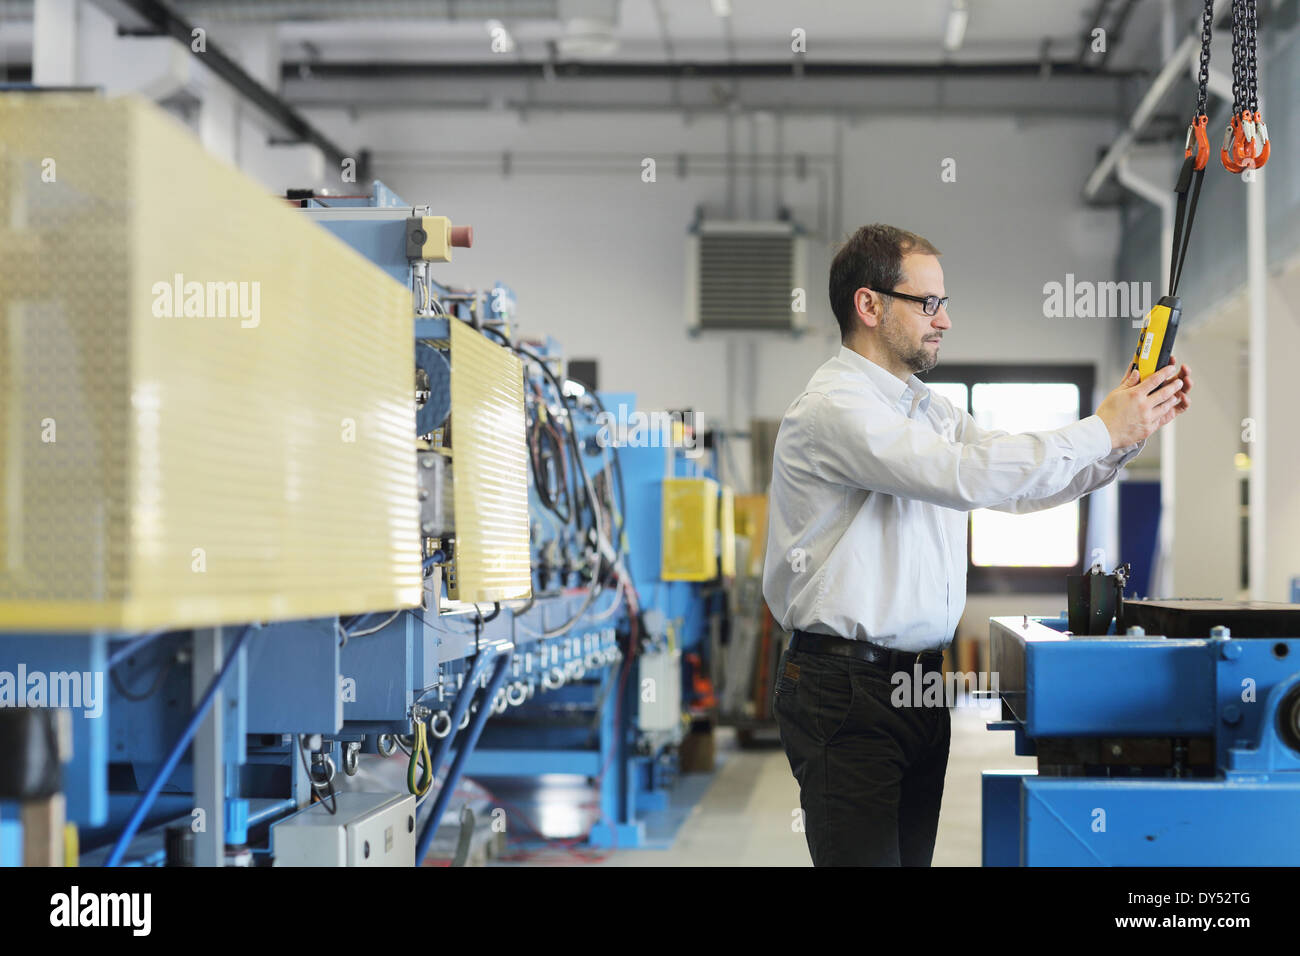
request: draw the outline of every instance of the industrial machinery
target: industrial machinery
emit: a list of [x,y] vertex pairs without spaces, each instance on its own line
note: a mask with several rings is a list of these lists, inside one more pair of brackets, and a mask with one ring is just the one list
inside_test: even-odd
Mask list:
[[[691,694],[683,679],[682,654],[703,652],[720,580],[730,566],[729,501],[686,417],[637,410],[632,394],[594,393],[567,379],[559,344],[518,338],[510,289],[458,289],[434,277],[473,234],[379,184],[355,197],[299,192],[278,200],[206,154],[177,123],[143,102],[78,93],[28,93],[0,97],[0,316],[0,439],[0,758],[15,771],[0,782],[0,863],[412,865],[425,859],[463,778],[580,774],[596,792],[595,806],[571,836],[594,846],[637,847],[645,838],[641,812],[663,804]],[[41,176],[55,156],[57,180]]]
[[[1070,593],[1093,598],[1061,618],[1001,617],[990,620],[990,666],[1002,698],[1003,718],[989,728],[1014,731],[1017,754],[1037,756],[1037,772],[988,772],[983,775],[983,861],[986,866],[1066,866],[1293,865],[1300,856],[1300,636],[1300,605],[1221,601],[1111,601],[1122,580],[1094,569],[1086,586]],[[1115,611],[1087,624],[1099,600]]]

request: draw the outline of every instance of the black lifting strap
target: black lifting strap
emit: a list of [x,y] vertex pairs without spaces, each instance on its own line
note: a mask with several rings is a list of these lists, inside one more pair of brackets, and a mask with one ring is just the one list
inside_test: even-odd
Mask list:
[[1194,170],[1194,154],[1186,158],[1174,191],[1178,195],[1173,233],[1173,246],[1171,258],[1168,296],[1175,296],[1182,271],[1205,172],[1204,168]]

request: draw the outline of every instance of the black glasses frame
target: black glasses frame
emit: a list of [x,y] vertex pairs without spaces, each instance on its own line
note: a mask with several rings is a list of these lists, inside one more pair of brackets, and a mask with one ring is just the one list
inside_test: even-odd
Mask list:
[[951,298],[947,296],[942,297],[931,295],[922,297],[895,291],[887,291],[883,292],[873,289],[880,294],[916,302],[922,304],[924,313],[928,316],[935,316],[941,307],[946,307]]

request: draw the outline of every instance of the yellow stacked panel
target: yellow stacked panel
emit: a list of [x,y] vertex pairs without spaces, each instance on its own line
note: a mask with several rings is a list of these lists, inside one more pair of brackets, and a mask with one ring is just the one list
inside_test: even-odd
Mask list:
[[455,527],[454,568],[447,585],[450,599],[472,602],[494,602],[531,595],[531,564],[527,456],[522,362],[513,352],[492,342],[454,318],[450,321],[451,433]]
[[60,630],[173,627],[330,615],[419,604],[421,579],[415,468],[410,292],[351,249],[207,153],[173,120],[142,101],[78,94],[0,95],[0,487],[0,628]]

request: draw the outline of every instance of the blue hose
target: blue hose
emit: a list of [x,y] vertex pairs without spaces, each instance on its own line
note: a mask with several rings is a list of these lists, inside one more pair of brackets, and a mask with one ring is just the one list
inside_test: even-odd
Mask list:
[[472,720],[444,780],[419,837],[416,852],[416,867],[420,866],[432,843],[440,823],[461,776],[464,766],[475,747],[492,710],[492,705],[508,674],[512,654],[508,651],[499,654],[492,677],[480,702],[479,709]]
[[119,866],[126,851],[164,785],[170,778],[186,749],[197,732],[199,726],[210,709],[214,699],[253,626],[248,624],[237,636],[222,667],[209,686],[186,727],[152,782],[140,799],[113,847],[104,866],[113,867]]
[[450,713],[450,725],[448,734],[439,740],[432,753],[430,769],[435,778],[441,771],[444,762],[450,750],[471,702],[477,691],[476,685],[494,656],[493,652],[486,650],[475,658]]

